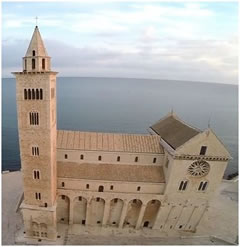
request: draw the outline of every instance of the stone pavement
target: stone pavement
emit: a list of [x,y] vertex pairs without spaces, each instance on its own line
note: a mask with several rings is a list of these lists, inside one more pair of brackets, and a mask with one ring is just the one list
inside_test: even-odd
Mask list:
[[236,244],[236,240],[238,236],[238,182],[235,182],[223,180],[218,192],[210,204],[209,210],[204,216],[197,229],[197,233],[186,232],[186,233],[173,232],[167,235],[166,233],[147,229],[139,231],[132,229],[124,229],[124,233],[112,228],[102,228],[100,234],[95,228],[87,227],[80,228],[79,225],[68,226],[63,224],[58,224],[58,238],[56,242],[32,240],[24,238],[24,230],[21,216],[19,212],[16,213],[17,204],[22,194],[22,185],[21,172],[13,172],[2,175],[2,245],[13,245],[15,242],[15,235],[17,244],[46,245],[223,245]]

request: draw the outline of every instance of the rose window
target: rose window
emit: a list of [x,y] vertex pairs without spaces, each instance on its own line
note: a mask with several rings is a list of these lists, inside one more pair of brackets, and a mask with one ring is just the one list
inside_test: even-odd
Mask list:
[[196,161],[190,165],[188,169],[188,173],[193,176],[196,177],[200,177],[204,176],[208,174],[210,169],[210,165],[205,161]]

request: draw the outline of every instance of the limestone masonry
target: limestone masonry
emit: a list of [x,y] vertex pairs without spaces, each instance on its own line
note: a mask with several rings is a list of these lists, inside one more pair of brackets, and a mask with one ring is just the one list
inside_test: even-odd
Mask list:
[[229,153],[210,128],[202,131],[187,125],[172,112],[149,128],[150,135],[104,133],[56,130],[56,76],[57,72],[51,71],[50,59],[45,48],[37,26],[36,26],[26,54],[23,58],[23,72],[14,72],[16,77],[18,122],[21,162],[23,174],[24,200],[21,205],[25,230],[25,237],[30,238],[56,240],[58,233],[58,225],[65,224],[71,226],[103,228],[108,227],[121,229],[125,228],[140,230],[144,228],[150,228],[164,232],[185,231],[196,232],[197,227],[221,181],[228,162],[231,157]]

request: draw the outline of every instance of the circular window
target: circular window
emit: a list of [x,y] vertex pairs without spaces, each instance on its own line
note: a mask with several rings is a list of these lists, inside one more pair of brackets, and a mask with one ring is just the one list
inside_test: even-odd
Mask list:
[[204,176],[208,174],[210,169],[210,165],[205,161],[196,161],[190,165],[188,169],[188,173],[193,176],[196,177],[200,177]]

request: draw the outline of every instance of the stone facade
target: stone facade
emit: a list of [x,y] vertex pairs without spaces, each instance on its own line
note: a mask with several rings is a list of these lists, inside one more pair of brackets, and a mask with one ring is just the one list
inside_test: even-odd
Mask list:
[[118,134],[56,130],[56,72],[51,71],[50,61],[39,32],[36,26],[26,55],[23,59],[23,72],[15,72],[17,84],[17,102],[19,137],[24,191],[24,200],[21,206],[23,215],[26,237],[44,239],[55,240],[57,236],[57,224],[61,224],[102,227],[127,228],[141,229],[145,227],[167,232],[172,231],[189,231],[194,232],[208,206],[210,200],[221,182],[228,160],[232,157],[210,128],[204,131],[191,127],[178,118],[175,114],[171,113],[151,127],[150,135]]

